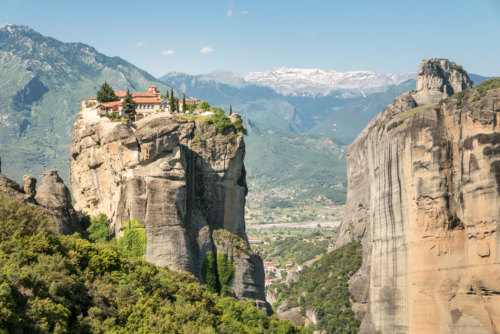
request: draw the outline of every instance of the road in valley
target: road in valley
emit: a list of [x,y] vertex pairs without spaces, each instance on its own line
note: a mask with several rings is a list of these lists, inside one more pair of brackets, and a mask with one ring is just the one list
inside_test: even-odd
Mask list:
[[310,222],[294,223],[284,223],[262,224],[247,224],[247,228],[257,228],[268,229],[276,227],[277,228],[318,228],[317,224],[321,224],[321,228],[336,228],[340,225],[341,221],[308,221]]

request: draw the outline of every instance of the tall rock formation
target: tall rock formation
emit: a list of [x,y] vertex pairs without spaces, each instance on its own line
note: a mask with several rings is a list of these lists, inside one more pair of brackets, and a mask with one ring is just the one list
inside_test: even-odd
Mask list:
[[[359,240],[363,246],[363,267],[350,279],[350,290],[359,302],[356,314],[363,319],[360,333],[498,333],[500,329],[500,240],[497,226],[500,220],[500,127],[498,120],[500,109],[500,89],[493,89],[480,96],[478,89],[471,89],[471,81],[461,67],[444,60],[425,60],[420,64],[417,91],[400,95],[374,119],[348,148],[347,162],[349,182],[345,217],[328,250],[333,250],[352,240]],[[454,92],[452,97],[436,103]]]
[[25,185],[24,186],[2,174],[0,169],[0,190],[7,196],[25,202],[30,205],[39,207],[44,210],[52,222],[52,228],[56,234],[70,235],[76,232],[82,233],[78,217],[72,205],[71,195],[68,188],[64,184],[62,180],[58,175],[58,169],[49,170],[45,173],[42,182],[38,188],[36,188],[37,179],[30,175],[24,175],[23,178]]
[[[250,251],[245,230],[244,208],[247,191],[245,168],[243,162],[245,151],[243,137],[232,129],[226,136],[216,132],[213,125],[193,121],[167,113],[160,113],[132,124],[117,123],[97,116],[95,110],[80,111],[74,127],[71,147],[70,186],[77,202],[76,209],[92,216],[102,212],[111,218],[117,237],[121,236],[121,227],[130,219],[136,219],[146,229],[147,241],[145,259],[159,265],[166,265],[171,269],[191,272],[203,283],[202,272],[203,262],[209,252],[226,253],[235,266],[235,272],[229,284],[233,295],[240,298],[265,301],[264,288],[264,272],[261,258]],[[238,115],[233,114],[231,120],[236,123]]]

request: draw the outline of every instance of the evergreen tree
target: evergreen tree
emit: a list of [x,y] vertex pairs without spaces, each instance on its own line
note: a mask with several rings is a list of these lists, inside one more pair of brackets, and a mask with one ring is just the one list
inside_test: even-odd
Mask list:
[[176,98],[176,108],[177,112],[180,112],[179,104],[179,100],[180,99]]
[[167,99],[169,99],[169,94],[167,89],[166,98]]
[[97,100],[101,103],[116,101],[118,101],[119,97],[115,95],[115,93],[112,87],[105,81],[101,86],[99,90],[96,95]]
[[187,109],[185,94],[183,92],[183,112],[185,113]]
[[171,92],[169,101],[170,103],[170,110],[171,112],[175,112],[175,100],[173,90],[173,88],[171,88]]
[[125,110],[127,116],[128,115],[136,115],[137,104],[133,101],[133,97],[128,88],[127,89],[127,93],[122,104],[122,109]]
[[233,115],[232,114],[232,105],[230,104],[229,116]]

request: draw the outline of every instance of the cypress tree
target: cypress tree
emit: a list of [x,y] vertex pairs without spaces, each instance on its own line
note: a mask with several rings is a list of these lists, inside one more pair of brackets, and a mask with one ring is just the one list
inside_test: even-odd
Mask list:
[[128,88],[127,89],[127,93],[122,103],[122,109],[125,110],[127,116],[128,115],[136,115],[137,104],[133,101],[133,97]]
[[112,87],[105,81],[101,86],[99,90],[96,95],[97,100],[101,103],[116,101],[119,101],[119,97],[115,95],[115,93]]
[[186,104],[185,94],[183,92],[183,112],[185,113],[187,109]]
[[179,104],[179,100],[180,99],[176,98],[176,108],[177,112],[180,112]]
[[230,104],[229,116],[233,115],[232,114],[232,105]]
[[167,99],[169,99],[169,94],[167,89],[166,98]]
[[171,112],[175,112],[176,111],[175,106],[175,99],[174,95],[173,88],[171,88],[170,101],[170,106]]

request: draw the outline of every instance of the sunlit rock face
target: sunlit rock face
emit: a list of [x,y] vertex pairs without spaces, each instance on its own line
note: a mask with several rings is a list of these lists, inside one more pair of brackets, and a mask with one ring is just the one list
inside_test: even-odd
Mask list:
[[[203,283],[201,271],[203,262],[208,252],[212,251],[227,254],[235,265],[235,274],[230,283],[232,292],[236,297],[265,301],[263,264],[261,258],[250,251],[245,230],[244,209],[247,192],[246,175],[244,164],[245,146],[243,138],[235,133],[223,135],[216,132],[213,125],[192,121],[162,112],[132,124],[112,122],[105,118],[100,118],[91,110],[80,112],[74,126],[71,148],[70,185],[77,204],[75,208],[90,216],[102,212],[111,218],[117,237],[121,236],[121,227],[130,219],[135,219],[143,225],[147,234],[147,246],[145,259],[161,266],[167,265],[171,269],[191,272]],[[226,238],[216,233],[218,229],[225,229],[238,238]],[[237,253],[233,251],[235,239],[244,243]],[[233,115],[232,120],[236,121],[238,115]]]
[[354,239],[363,244],[363,266],[350,280],[350,290],[356,298],[356,315],[362,319],[361,333],[497,333],[500,329],[500,251],[497,225],[500,220],[500,129],[497,119],[500,108],[500,90],[491,90],[480,101],[472,102],[479,93],[475,88],[437,104],[415,107],[419,105],[437,102],[447,96],[470,88],[470,81],[465,72],[450,69],[450,62],[437,59],[443,70],[439,78],[442,82],[447,81],[452,85],[433,84],[426,68],[432,61],[426,60],[420,64],[417,92],[400,95],[374,119],[348,148],[347,164],[349,180],[346,215],[329,248],[330,251]]

